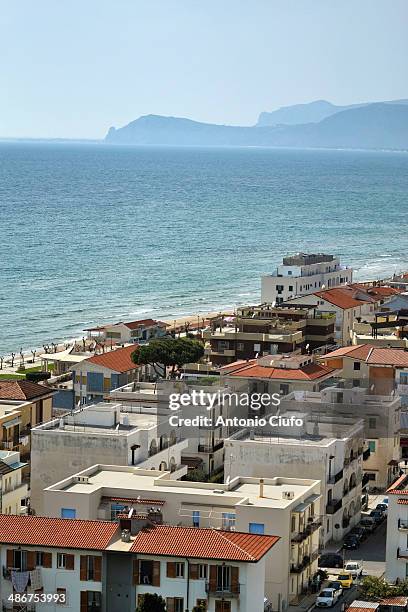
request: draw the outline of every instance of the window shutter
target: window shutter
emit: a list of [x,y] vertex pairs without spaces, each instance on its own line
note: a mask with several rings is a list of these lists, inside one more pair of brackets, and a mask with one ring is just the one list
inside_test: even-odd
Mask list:
[[[176,563],[174,562],[168,562],[167,565],[167,577],[171,578],[175,578],[176,576]],[[173,605],[174,607],[174,602]]]
[[27,571],[29,571],[34,570],[34,569],[36,565],[36,552],[34,551],[27,551],[26,558]]
[[189,571],[190,579],[194,580],[198,579],[198,564],[190,564],[189,569],[190,567],[190,573]]
[[82,581],[86,581],[87,579],[87,556],[81,555],[80,558],[80,580]]
[[216,591],[217,583],[217,566],[215,565],[211,565],[210,568],[210,576],[209,585],[211,593]]
[[80,594],[80,612],[88,612],[88,595],[87,591],[81,591]]
[[140,583],[140,561],[136,559],[137,560],[133,560],[133,585],[141,584]]
[[74,570],[75,564],[75,558],[73,554],[67,554],[66,557],[66,569],[69,570]]
[[48,552],[44,552],[43,555],[43,568],[52,568],[52,553]]
[[231,584],[232,592],[235,593],[239,592],[239,568],[237,567],[231,567]]
[[14,564],[14,550],[12,549],[7,549],[7,567],[8,569],[13,568]]
[[100,556],[95,556],[94,559],[94,580],[98,582],[102,581],[101,580],[102,566],[102,557]]
[[167,598],[166,601],[166,606],[167,612],[175,612],[175,603],[174,598]]
[[160,585],[160,561],[153,561],[153,568],[152,585],[155,586],[159,587]]

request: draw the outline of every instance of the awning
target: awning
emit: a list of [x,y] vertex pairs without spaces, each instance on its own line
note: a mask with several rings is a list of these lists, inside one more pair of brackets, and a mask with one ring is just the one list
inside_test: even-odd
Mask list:
[[21,425],[21,418],[16,418],[9,421],[3,423],[2,426],[7,429],[8,429],[17,425]]
[[302,512],[318,499],[322,496],[315,493],[307,498],[301,503],[296,506],[293,510],[293,512]]

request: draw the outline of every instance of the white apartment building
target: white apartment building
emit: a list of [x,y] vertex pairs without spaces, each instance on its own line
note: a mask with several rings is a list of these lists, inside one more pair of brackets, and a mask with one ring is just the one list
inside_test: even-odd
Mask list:
[[140,407],[133,410],[131,406],[123,406],[119,404],[99,403],[75,411],[59,419],[55,419],[31,429],[31,505],[38,515],[47,513],[42,503],[42,492],[45,487],[80,470],[103,461],[115,465],[139,465],[148,469],[170,470],[175,478],[186,474],[187,468],[181,465],[181,455],[189,442],[180,439],[176,429],[170,430],[168,420],[157,416],[157,412],[153,409],[140,412]]
[[83,330],[87,332],[89,337],[105,342],[111,341],[120,344],[134,343],[141,344],[145,343],[152,339],[164,336],[169,325],[164,322],[149,318],[149,319],[138,320],[126,322],[119,322],[100,326]]
[[401,398],[396,395],[381,395],[373,394],[371,390],[352,386],[345,380],[339,382],[338,386],[328,387],[318,392],[301,391],[292,393],[281,400],[281,406],[282,410],[294,410],[310,414],[312,418],[321,419],[323,415],[331,415],[337,417],[359,418],[364,420],[364,436],[366,449],[363,453],[363,468],[364,474],[363,483],[369,482],[370,488],[385,489],[395,478],[398,473],[398,464],[401,455],[400,442],[400,430]]
[[352,282],[353,269],[341,266],[339,258],[334,256],[320,253],[312,254],[299,253],[292,256],[284,257],[283,262],[273,273],[262,277],[261,286],[261,302],[266,303],[281,303],[295,297],[304,295],[321,289],[334,287]]
[[284,610],[289,601],[296,600],[316,570],[321,519],[320,483],[316,480],[283,477],[262,479],[256,478],[233,478],[226,484],[218,484],[170,480],[171,474],[144,470],[137,468],[96,465],[44,489],[44,505],[49,515],[59,517],[69,512],[71,516],[82,519],[114,520],[118,514],[133,512],[138,515],[143,515],[158,523],[208,529],[219,529],[257,534],[277,535],[281,538],[276,547],[278,562],[275,557],[267,562],[265,592],[276,610]]
[[28,509],[28,488],[27,483],[23,481],[23,469],[28,465],[20,461],[20,453],[17,451],[10,451],[0,450],[0,513],[9,514],[25,514]]
[[[122,612],[135,609],[145,594],[160,594],[165,600],[168,612],[186,612],[202,602],[209,612],[233,612],[264,609],[265,563],[274,556],[279,537],[273,536],[181,527],[158,526],[139,516],[119,518],[119,522],[87,521],[28,516],[23,517],[0,515],[0,554],[3,570],[0,576],[0,588],[3,610],[31,612],[39,609],[49,612],[60,609],[76,612]],[[24,596],[29,601],[22,606],[11,599],[17,595]],[[53,594],[43,604],[34,602],[44,594]]]
[[386,538],[386,567],[385,574],[387,581],[394,583],[397,579],[400,581],[406,580],[408,573],[408,470],[408,466],[406,462],[399,465],[404,472],[392,485],[387,491],[388,501],[387,533]]
[[284,477],[295,477],[300,474],[306,478],[320,481],[322,500],[320,516],[322,520],[321,544],[325,545],[331,540],[340,541],[351,528],[360,521],[363,467],[362,460],[364,439],[363,421],[354,418],[322,416],[318,419],[313,419],[306,413],[281,413],[281,419],[289,418],[293,415],[304,424],[298,426],[266,427],[249,430],[243,430],[225,441],[225,463],[224,472],[225,478],[235,478],[239,473],[244,477],[269,477],[273,475]]

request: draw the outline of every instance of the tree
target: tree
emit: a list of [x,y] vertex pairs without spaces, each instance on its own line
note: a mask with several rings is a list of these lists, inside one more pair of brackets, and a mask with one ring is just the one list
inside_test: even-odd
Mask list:
[[194,339],[186,338],[177,338],[167,337],[151,340],[148,345],[138,346],[131,356],[133,362],[138,365],[148,365],[152,366],[157,375],[163,377],[165,376],[167,367],[171,367],[170,377],[174,377],[176,368],[180,368],[187,363],[197,362],[204,355],[204,348],[201,342]]
[[145,594],[141,596],[141,600],[135,612],[166,612],[166,604],[164,599],[160,596],[156,594]]
[[203,603],[201,603],[193,607],[192,612],[206,612],[207,610],[207,606]]
[[375,600],[380,599],[391,596],[395,594],[395,587],[390,585],[382,578],[377,577],[373,576],[366,576],[363,580],[361,584],[361,589],[362,593],[366,598]]

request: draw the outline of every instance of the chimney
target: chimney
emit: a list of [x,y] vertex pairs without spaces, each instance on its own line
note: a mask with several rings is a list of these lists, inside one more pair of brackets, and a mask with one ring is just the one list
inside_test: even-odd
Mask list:
[[259,481],[259,497],[262,498],[264,497],[264,480],[262,477]]

